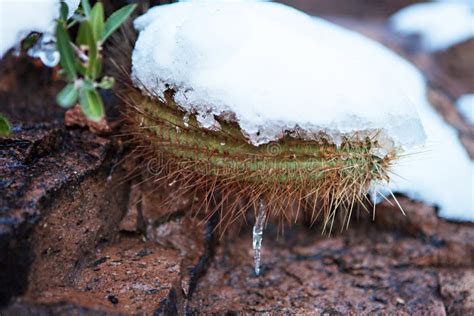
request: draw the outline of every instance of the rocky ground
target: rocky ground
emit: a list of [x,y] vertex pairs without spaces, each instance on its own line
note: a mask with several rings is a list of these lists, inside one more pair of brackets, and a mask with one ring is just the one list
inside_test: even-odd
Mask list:
[[[213,231],[213,220],[206,224],[185,216],[189,201],[178,201],[173,207],[162,208],[163,199],[174,192],[156,192],[153,183],[142,183],[135,168],[126,158],[129,149],[118,132],[120,124],[116,106],[119,102],[111,96],[107,97],[113,132],[97,135],[79,127],[64,128],[62,110],[54,104],[54,96],[62,84],[54,79],[54,73],[23,57],[18,60],[9,55],[0,65],[0,112],[7,114],[15,124],[13,135],[0,140],[0,309],[0,315],[58,315],[169,314],[199,313],[231,314],[244,312],[344,314],[349,313],[386,313],[444,315],[474,315],[474,224],[440,221],[435,208],[398,197],[407,215],[403,216],[397,208],[386,201],[377,208],[375,221],[361,211],[346,232],[321,237],[319,227],[311,227],[303,221],[287,228],[282,236],[275,223],[270,223],[265,233],[263,245],[263,272],[259,278],[254,275],[251,248],[251,224],[235,224],[222,239]],[[385,28],[385,18],[393,11],[411,1],[392,1],[390,7],[360,0],[347,7],[335,2],[332,7],[323,1],[289,1],[313,13],[320,12],[335,22],[364,33],[394,49],[420,67],[429,80],[431,101],[447,121],[459,130],[461,139],[474,158],[474,127],[465,123],[452,103],[461,94],[474,91],[474,41],[465,42],[445,52],[430,55],[417,48],[416,40],[398,37]]]

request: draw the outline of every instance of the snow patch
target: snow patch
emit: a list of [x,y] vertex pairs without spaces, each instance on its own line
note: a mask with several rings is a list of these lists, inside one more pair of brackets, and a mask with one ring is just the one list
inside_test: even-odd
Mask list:
[[471,124],[472,125],[474,125],[474,94],[465,94],[458,98],[456,102],[457,107],[460,112],[467,122]]
[[474,165],[470,160],[469,156],[459,140],[457,131],[452,127],[447,125],[440,116],[425,102],[420,103],[420,112],[428,137],[427,147],[422,151],[409,153],[404,157],[400,159],[394,167],[390,187],[393,192],[400,192],[413,199],[422,201],[439,207],[439,216],[450,220],[463,221],[474,221]]
[[[45,33],[54,33],[55,25],[55,19],[59,17],[60,4],[60,0],[0,0],[0,59],[10,49],[17,45],[28,35],[32,32]],[[69,8],[69,13],[71,16],[78,6],[80,0],[67,0],[65,1]]]
[[417,69],[413,68],[403,75],[410,83],[410,95],[417,97],[415,103],[427,135],[426,148],[409,150],[395,163],[392,169],[392,177],[388,188],[394,192],[402,193],[413,199],[422,201],[432,205],[436,205],[439,209],[439,216],[449,220],[462,221],[474,221],[474,164],[470,159],[468,153],[461,143],[456,130],[445,122],[440,114],[433,109],[426,96],[425,80]]
[[215,117],[228,112],[234,113],[240,127],[251,143],[258,145],[279,139],[289,130],[310,139],[324,131],[335,142],[343,136],[365,136],[380,131],[379,136],[389,148],[400,147],[407,148],[424,142],[424,133],[410,95],[405,91],[403,73],[412,66],[378,43],[321,19],[316,19],[289,7],[275,3],[246,1],[234,2],[205,1],[200,3],[184,2],[152,8],[144,15],[135,20],[135,26],[140,32],[132,58],[132,76],[135,84],[145,92],[160,98],[167,88],[176,90],[175,99],[186,112],[198,114],[203,128],[216,128]]
[[474,37],[474,10],[472,2],[468,1],[441,1],[443,2],[422,3],[414,4],[402,9],[393,15],[390,20],[391,26],[397,31],[405,35],[420,35],[423,47],[431,51],[444,50],[451,46]]

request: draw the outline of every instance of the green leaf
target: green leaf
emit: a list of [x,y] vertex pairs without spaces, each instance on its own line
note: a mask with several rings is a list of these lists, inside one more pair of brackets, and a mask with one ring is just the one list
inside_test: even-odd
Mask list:
[[98,122],[104,117],[104,106],[101,98],[96,89],[88,87],[88,85],[84,85],[80,91],[80,104],[83,111],[87,118],[93,121]]
[[94,79],[97,77],[98,73],[96,72],[97,68],[98,58],[98,52],[96,44],[96,40],[94,38],[91,23],[88,21],[83,21],[80,28],[81,34],[77,35],[82,37],[80,40],[84,42],[82,45],[86,45],[88,49],[88,58],[87,67],[85,72],[85,76],[89,78]]
[[104,76],[99,84],[99,87],[103,89],[108,89],[112,88],[115,83],[115,79],[113,77],[105,76]]
[[85,76],[86,74],[86,68],[79,59],[76,59],[75,64],[77,71],[81,76]]
[[103,41],[104,41],[118,28],[119,28],[122,23],[125,22],[130,15],[135,9],[136,8],[136,4],[131,4],[126,6],[125,6],[113,13],[107,20],[105,24],[105,33],[104,31]]
[[33,47],[35,43],[36,43],[40,36],[38,33],[33,33],[29,35],[22,41],[21,45],[23,50],[27,50],[32,47]]
[[82,8],[86,17],[89,17],[91,13],[91,9],[90,5],[89,0],[81,0]]
[[76,45],[80,46],[87,45],[87,32],[90,32],[92,37],[92,31],[90,27],[90,23],[87,23],[90,29],[87,29],[86,22],[88,21],[83,21],[79,26],[78,32],[76,38]]
[[74,84],[75,83],[71,83],[67,85],[58,93],[57,98],[57,102],[60,106],[65,108],[69,108],[76,104],[77,102],[78,97],[78,93],[77,89]]
[[60,4],[60,19],[63,21],[67,21],[68,16],[69,12],[69,9],[67,4],[63,1],[61,1]]
[[57,23],[56,32],[57,48],[60,53],[60,63],[65,72],[67,76],[70,80],[74,80],[77,76],[75,66],[75,62],[74,53],[71,45],[69,36],[67,32],[62,23]]
[[97,2],[94,6],[91,12],[90,17],[90,21],[94,38],[97,42],[102,40],[104,32],[104,8],[102,3],[101,2]]
[[7,118],[0,114],[0,137],[9,135],[9,134],[11,130],[11,126]]
[[96,79],[100,76],[101,72],[102,72],[103,58],[99,55],[96,60],[94,64],[93,63],[93,68],[91,73],[91,77],[95,80]]

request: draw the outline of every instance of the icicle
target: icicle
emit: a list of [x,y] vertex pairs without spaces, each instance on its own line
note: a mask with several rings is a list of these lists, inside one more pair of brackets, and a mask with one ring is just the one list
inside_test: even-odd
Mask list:
[[55,39],[53,34],[48,34],[44,33],[38,41],[28,51],[28,55],[35,58],[40,58],[44,65],[50,67],[54,67],[59,63],[60,59],[60,55],[56,48],[56,44]]
[[261,248],[263,236],[263,232],[266,216],[266,209],[263,200],[259,200],[259,207],[258,212],[253,229],[253,240],[254,262],[254,269],[257,276],[260,274],[261,256]]

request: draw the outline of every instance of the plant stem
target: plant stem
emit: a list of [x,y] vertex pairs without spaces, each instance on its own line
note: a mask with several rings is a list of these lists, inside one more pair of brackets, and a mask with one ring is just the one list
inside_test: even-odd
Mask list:
[[89,58],[82,50],[73,43],[71,41],[71,46],[72,46],[75,52],[81,60],[83,62],[88,62]]

